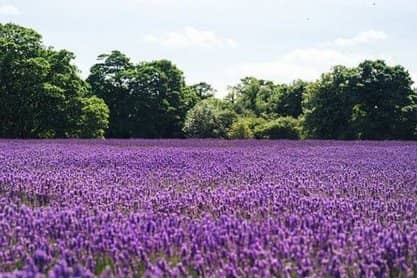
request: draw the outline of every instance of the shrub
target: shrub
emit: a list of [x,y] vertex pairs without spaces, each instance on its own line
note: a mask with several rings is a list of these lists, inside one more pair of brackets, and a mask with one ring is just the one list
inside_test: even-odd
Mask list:
[[228,131],[229,129],[237,118],[237,114],[233,111],[229,109],[224,109],[216,112],[216,119],[217,127],[215,131],[216,136],[222,138],[227,138],[228,136]]
[[244,119],[247,121],[248,125],[252,132],[253,133],[256,128],[261,125],[265,124],[268,121],[263,118],[257,117],[248,117]]
[[254,131],[255,138],[260,139],[298,139],[300,138],[299,134],[299,130],[298,123],[297,119],[290,117],[281,117],[276,119],[257,126]]
[[249,119],[245,118],[241,118],[233,122],[233,123],[229,131],[229,138],[234,139],[248,139],[253,138],[253,133],[250,127],[251,124]]
[[214,99],[206,99],[197,104],[187,113],[183,130],[187,137],[202,138],[223,138],[227,137],[227,131],[236,118],[236,113],[224,106],[220,100]]

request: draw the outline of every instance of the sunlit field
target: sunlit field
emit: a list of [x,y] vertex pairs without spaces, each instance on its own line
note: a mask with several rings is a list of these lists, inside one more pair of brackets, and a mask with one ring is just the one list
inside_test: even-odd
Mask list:
[[417,276],[417,142],[264,141],[186,140],[62,140],[46,141],[2,140],[0,144],[0,270],[1,276],[33,277],[37,274],[53,277],[77,276],[90,277],[95,275],[124,277],[139,276],[173,277],[196,276],[216,277],[257,276],[314,276],[319,277],[400,276]]

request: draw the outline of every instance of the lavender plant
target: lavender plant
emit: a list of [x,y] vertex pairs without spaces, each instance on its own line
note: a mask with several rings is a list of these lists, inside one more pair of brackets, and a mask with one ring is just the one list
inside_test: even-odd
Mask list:
[[5,277],[190,277],[195,276],[216,277],[324,277],[412,277],[417,275],[417,144],[412,142],[258,141],[176,140],[128,140],[16,141],[0,141],[0,276]]

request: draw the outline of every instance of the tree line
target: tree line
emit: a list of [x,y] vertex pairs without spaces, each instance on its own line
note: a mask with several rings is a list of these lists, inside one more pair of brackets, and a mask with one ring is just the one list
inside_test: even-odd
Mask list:
[[412,88],[413,83],[407,70],[401,66],[391,66],[380,60],[362,62],[356,67],[337,66],[314,82],[298,80],[287,85],[245,76],[237,85],[229,88],[229,94],[222,99],[214,98],[215,90],[206,82],[190,85],[186,84],[183,72],[168,60],[134,63],[122,52],[116,51],[98,56],[97,63],[91,67],[88,78],[84,80],[80,77],[79,70],[72,64],[74,54],[66,50],[57,50],[43,45],[41,35],[31,29],[13,24],[0,24],[0,138],[181,138],[186,137],[209,138],[223,138],[294,139],[303,138],[326,139],[417,139],[417,90]]

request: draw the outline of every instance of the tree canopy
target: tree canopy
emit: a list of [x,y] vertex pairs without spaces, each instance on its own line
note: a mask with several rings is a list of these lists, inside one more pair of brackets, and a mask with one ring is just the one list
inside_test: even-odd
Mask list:
[[103,54],[98,57],[100,62],[94,65],[87,80],[91,85],[93,93],[104,100],[110,109],[110,125],[107,133],[108,137],[128,138],[133,137],[149,138],[182,137],[182,129],[186,112],[197,102],[202,98],[206,97],[207,89],[198,87],[186,87],[183,72],[169,61],[165,60],[133,64],[126,55],[118,51],[113,51],[109,54]]
[[[91,98],[89,94],[88,84],[79,77],[77,68],[70,62],[75,58],[71,52],[64,50],[57,50],[43,46],[41,36],[33,30],[12,24],[0,24],[0,136],[12,138],[39,138],[70,137],[101,136],[107,127],[108,110],[103,101],[97,98]],[[92,125],[93,119],[98,121]]]
[[240,83],[235,86],[231,87],[229,95],[226,96],[226,100],[231,103],[237,113],[252,116],[268,118],[274,118],[284,116],[290,116],[296,118],[302,114],[302,97],[306,89],[307,83],[303,81],[299,80],[289,84],[277,84],[271,81],[263,80],[252,77],[242,78]]
[[309,86],[303,102],[304,113],[303,128],[306,137],[311,138],[358,139],[410,139],[415,136],[417,104],[415,92],[411,89],[412,81],[407,71],[402,66],[388,66],[384,61],[364,61],[358,67],[352,68],[337,66],[330,72],[322,75],[320,79]]

